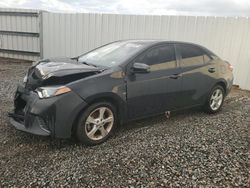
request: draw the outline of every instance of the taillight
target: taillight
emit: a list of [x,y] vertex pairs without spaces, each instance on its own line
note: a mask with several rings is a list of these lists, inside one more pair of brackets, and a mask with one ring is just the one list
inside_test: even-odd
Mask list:
[[228,67],[229,70],[232,71],[233,71],[233,66],[227,61],[224,62],[227,63]]
[[230,71],[233,71],[233,66],[230,64],[228,64],[228,67]]

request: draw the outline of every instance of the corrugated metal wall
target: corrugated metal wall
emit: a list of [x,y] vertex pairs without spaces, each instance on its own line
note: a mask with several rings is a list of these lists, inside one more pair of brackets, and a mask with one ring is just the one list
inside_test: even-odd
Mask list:
[[39,23],[40,22],[39,13],[37,10],[13,9],[0,9],[0,56],[5,57],[15,58],[19,59],[36,60],[40,58],[40,43],[39,34],[40,30]]
[[[95,14],[70,14],[42,12],[36,10],[18,9],[0,9],[0,56],[23,59],[33,60],[55,56],[76,56],[103,44],[117,40],[124,39],[161,39],[192,42],[200,44],[210,49],[224,59],[232,63],[234,67],[235,81],[234,83],[244,89],[250,89],[250,18],[236,17],[203,17],[181,16],[159,16],[127,15]],[[15,12],[13,15],[8,12]]]
[[200,44],[208,48],[224,59],[233,64],[235,77],[235,83],[244,89],[250,89],[250,19],[241,17],[204,17],[182,16],[159,16],[127,15],[90,14],[64,14],[43,12],[43,53],[44,57],[57,56],[75,56],[106,43],[121,39],[161,39],[192,42]]

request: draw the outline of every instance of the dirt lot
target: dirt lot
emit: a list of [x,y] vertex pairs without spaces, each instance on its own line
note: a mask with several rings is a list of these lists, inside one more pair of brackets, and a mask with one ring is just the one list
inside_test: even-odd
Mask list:
[[55,140],[45,137],[40,137],[17,131],[10,124],[6,113],[12,109],[12,97],[17,83],[21,81],[30,64],[7,62],[4,58],[0,62],[0,168],[0,187],[6,187],[13,186],[18,187],[23,186],[27,187],[42,186],[57,187],[61,186],[88,187],[192,187],[200,186],[213,187],[250,187],[250,96],[249,92],[234,89],[232,93],[228,96],[221,112],[215,115],[208,115],[198,110],[191,110],[173,114],[169,120],[162,116],[139,121],[126,125],[119,129],[115,136],[102,145],[91,147],[86,147],[69,140]]

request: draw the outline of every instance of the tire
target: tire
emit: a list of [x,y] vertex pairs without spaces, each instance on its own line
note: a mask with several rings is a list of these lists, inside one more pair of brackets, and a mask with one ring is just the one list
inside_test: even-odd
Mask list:
[[75,134],[77,140],[86,145],[90,145],[91,146],[103,143],[104,142],[111,136],[115,129],[117,124],[117,117],[116,108],[111,103],[105,102],[101,102],[90,105],[87,109],[84,110],[84,111],[80,116],[78,121],[76,125]]
[[210,114],[212,114],[216,113],[220,111],[222,106],[223,106],[223,104],[225,96],[225,91],[223,87],[219,85],[216,85],[211,91],[204,106],[205,113],[206,112]]

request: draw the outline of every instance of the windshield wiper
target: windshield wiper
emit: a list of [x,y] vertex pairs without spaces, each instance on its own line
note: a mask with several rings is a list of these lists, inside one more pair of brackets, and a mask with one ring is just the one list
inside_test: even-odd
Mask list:
[[75,60],[79,63],[84,64],[89,66],[98,67],[97,65],[85,62],[79,62],[79,56],[75,57],[73,57],[70,59]]
[[81,63],[89,66],[98,67],[96,65],[85,62],[80,62]]
[[70,58],[70,59],[78,61],[79,57],[80,56],[78,56],[74,57]]

